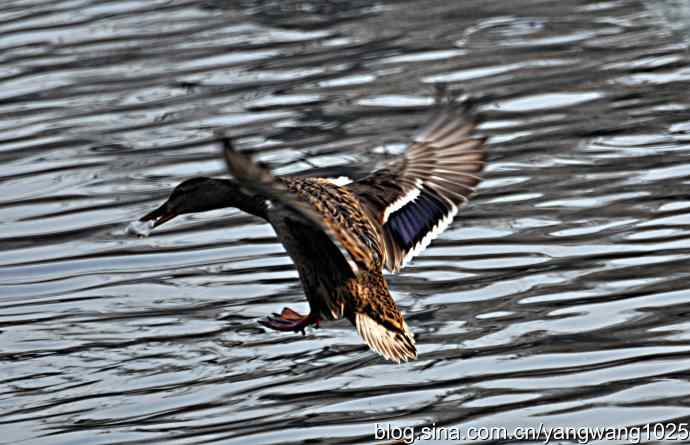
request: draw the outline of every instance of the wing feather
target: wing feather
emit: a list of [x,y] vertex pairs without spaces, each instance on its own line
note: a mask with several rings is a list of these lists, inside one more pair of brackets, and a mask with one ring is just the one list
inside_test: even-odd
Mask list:
[[397,271],[449,226],[461,206],[467,203],[481,179],[480,174],[484,167],[486,154],[484,149],[487,138],[474,135],[479,121],[471,106],[459,107],[455,104],[448,104],[437,112],[417,133],[405,154],[391,164],[367,177],[348,185],[373,211],[383,228],[386,251],[386,268],[391,271]]
[[[256,163],[248,156],[235,151],[230,140],[226,137],[223,141],[223,155],[229,171],[247,190],[265,198],[295,220],[320,229],[326,234],[341,253],[355,274],[359,273],[361,266],[368,270],[380,268],[381,259],[377,258],[376,237],[365,230],[348,230],[348,225],[344,223],[342,215],[325,205],[333,200],[314,195],[313,190],[327,190],[330,183],[326,180],[321,184],[319,180],[304,178],[274,178],[269,170]],[[349,196],[342,196],[341,204],[345,207]],[[302,186],[307,187],[312,186],[312,190],[301,190]]]

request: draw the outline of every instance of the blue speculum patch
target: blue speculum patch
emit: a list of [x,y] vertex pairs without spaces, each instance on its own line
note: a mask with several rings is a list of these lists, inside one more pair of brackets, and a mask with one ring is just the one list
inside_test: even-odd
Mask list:
[[442,200],[437,197],[427,189],[422,189],[420,195],[413,201],[407,204],[390,216],[386,224],[390,229],[394,237],[405,250],[409,250],[420,241],[432,230],[435,225],[449,213],[451,209],[449,204],[444,204]]

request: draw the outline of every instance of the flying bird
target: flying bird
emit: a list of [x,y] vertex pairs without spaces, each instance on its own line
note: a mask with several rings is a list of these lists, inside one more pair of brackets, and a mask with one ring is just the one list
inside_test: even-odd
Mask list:
[[479,119],[471,105],[451,102],[439,107],[427,124],[420,128],[404,153],[369,175],[352,182],[319,177],[275,176],[264,165],[254,162],[252,158],[235,150],[229,138],[222,138],[223,154],[228,170],[235,179],[193,178],[178,184],[165,203],[140,219],[155,228],[181,214],[234,207],[261,218],[271,224],[297,269],[310,309],[306,316],[288,308],[259,321],[264,326],[275,330],[298,332],[323,320],[348,319],[371,349],[397,363],[414,359],[417,354],[414,336],[390,293],[383,271],[397,272],[447,228],[478,185],[486,157],[484,136],[475,135]]

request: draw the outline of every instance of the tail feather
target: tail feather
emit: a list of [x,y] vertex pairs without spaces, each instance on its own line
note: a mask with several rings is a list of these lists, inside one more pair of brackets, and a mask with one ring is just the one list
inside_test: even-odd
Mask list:
[[402,361],[412,360],[416,358],[416,349],[414,337],[404,320],[402,322],[402,331],[394,330],[386,327],[365,313],[359,312],[355,314],[355,323],[358,333],[369,346],[372,349],[387,359],[399,363]]

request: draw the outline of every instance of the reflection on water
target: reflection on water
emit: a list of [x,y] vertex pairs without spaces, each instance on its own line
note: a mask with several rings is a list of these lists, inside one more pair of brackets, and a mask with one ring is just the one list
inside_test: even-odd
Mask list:
[[[0,421],[5,443],[293,443],[311,440],[339,443],[372,443],[375,423],[402,426],[597,426],[604,422],[619,426],[689,420],[690,275],[690,112],[687,6],[682,2],[520,1],[516,2],[210,1],[17,1],[4,2],[0,15],[0,243]],[[390,276],[392,290],[418,337],[419,360],[399,367],[369,352],[346,321],[301,336],[264,331],[254,320],[286,305],[307,308],[294,268],[268,226],[233,209],[186,216],[142,239],[125,234],[127,224],[158,204],[173,186],[188,176],[224,174],[212,130],[222,127],[281,173],[308,171],[355,174],[395,151],[426,115],[433,96],[432,83],[445,83],[478,96],[491,140],[489,165],[478,195],[445,234],[398,276]]]

